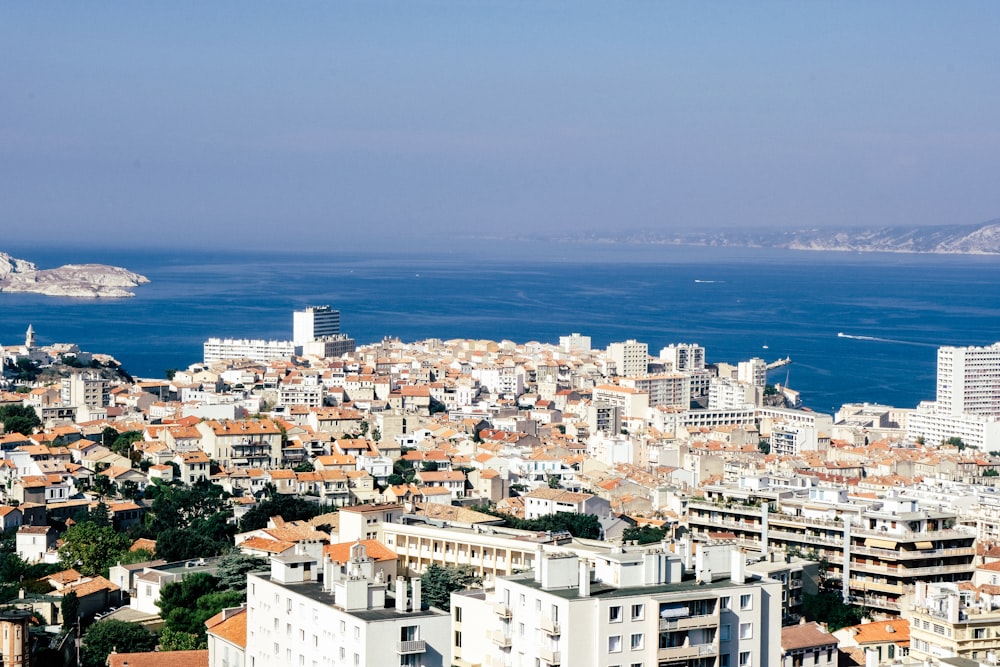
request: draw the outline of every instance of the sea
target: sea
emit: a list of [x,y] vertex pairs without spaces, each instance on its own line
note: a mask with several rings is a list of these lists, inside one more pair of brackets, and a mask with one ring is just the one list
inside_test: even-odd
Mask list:
[[648,344],[651,355],[671,343],[698,343],[706,348],[707,361],[732,363],[760,356],[769,362],[790,356],[792,363],[771,372],[769,379],[799,391],[806,407],[831,413],[847,402],[867,402],[910,408],[935,396],[936,349],[943,345],[987,345],[1000,340],[1000,257],[826,252],[732,248],[522,243],[496,241],[398,253],[377,253],[342,247],[240,251],[207,249],[3,248],[46,269],[68,263],[99,262],[120,265],[149,277],[152,283],[138,287],[134,299],[85,300],[0,293],[0,345],[22,344],[29,323],[40,345],[70,341],[86,351],[113,354],[134,377],[162,378],[168,370],[201,362],[203,342],[210,337],[291,339],[292,311],[311,305],[329,305],[341,311],[342,330],[364,345],[392,336],[405,341],[464,338],[553,343],[574,332],[591,337],[594,348],[632,338]]

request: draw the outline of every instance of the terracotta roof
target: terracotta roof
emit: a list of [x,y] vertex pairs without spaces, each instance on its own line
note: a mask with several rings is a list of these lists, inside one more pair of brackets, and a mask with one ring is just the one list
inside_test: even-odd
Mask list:
[[853,639],[860,645],[890,642],[898,644],[908,644],[910,640],[910,625],[908,620],[902,619],[865,623],[846,628],[854,634]]
[[[375,561],[395,561],[398,556],[392,550],[382,544],[377,540],[361,540],[360,544],[365,547],[368,556]],[[333,561],[344,563],[350,560],[350,549],[359,542],[356,541],[352,542],[343,542],[331,545],[324,546],[323,551],[324,555],[329,555]]]
[[817,622],[812,622],[781,628],[781,647],[785,651],[825,646],[839,643],[836,638],[825,630]]
[[140,653],[111,653],[107,659],[107,667],[208,667],[209,661],[208,649],[204,650],[160,651]]
[[246,608],[233,612],[223,611],[204,622],[209,633],[242,648],[246,649],[247,625],[247,619]]

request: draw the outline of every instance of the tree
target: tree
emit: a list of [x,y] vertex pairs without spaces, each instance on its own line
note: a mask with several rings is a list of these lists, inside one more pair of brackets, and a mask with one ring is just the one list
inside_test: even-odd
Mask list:
[[450,612],[450,594],[454,591],[468,589],[481,584],[482,580],[470,566],[464,565],[455,567],[432,564],[426,569],[421,578],[422,599],[430,606]]
[[228,540],[223,541],[210,537],[211,533],[204,533],[191,528],[169,528],[157,534],[156,543],[157,541],[156,553],[157,557],[172,562],[219,555],[223,553],[232,546]]
[[240,591],[245,594],[247,582],[246,574],[255,571],[267,570],[269,566],[268,561],[262,558],[246,555],[240,552],[234,552],[226,555],[220,560],[216,575],[218,579],[218,587],[223,590],[233,590]]
[[994,468],[989,468],[983,472],[983,477],[997,477],[1000,473]]
[[765,455],[770,454],[771,450],[771,446],[768,440],[764,439],[760,439],[757,447],[759,451]]
[[551,474],[547,476],[547,485],[549,488],[556,489],[561,487],[561,481],[558,475]]
[[859,606],[844,603],[840,591],[823,588],[816,594],[804,594],[803,599],[803,613],[807,620],[825,622],[831,632],[841,628],[859,624],[864,616],[864,609]]
[[131,457],[134,450],[133,444],[143,439],[143,434],[139,431],[128,431],[117,436],[111,444],[110,449],[114,452],[122,456]]
[[956,436],[953,436],[946,439],[942,442],[942,445],[950,446],[954,446],[960,451],[964,450],[966,446],[964,442],[961,438]]
[[82,661],[83,667],[104,667],[108,656],[114,649],[126,649],[130,652],[140,652],[151,651],[157,646],[157,637],[140,625],[112,619],[99,622],[94,624],[82,635]]
[[129,549],[132,540],[127,534],[119,532],[111,525],[100,526],[89,520],[74,524],[63,534],[63,544],[59,550],[61,560],[66,568],[77,568],[83,575],[92,576],[100,574],[116,563],[117,559]]
[[195,635],[200,642],[206,639],[204,622],[226,608],[238,606],[245,601],[245,590],[220,590],[220,579],[206,573],[197,573],[179,581],[163,586],[158,604],[166,627],[175,632]]
[[172,651],[205,649],[208,643],[199,639],[198,635],[189,633],[172,630],[171,628],[165,627],[161,632],[159,636],[159,646],[158,650],[166,652]]
[[310,519],[321,513],[318,505],[293,495],[273,493],[241,517],[239,524],[239,532],[246,532],[266,527],[269,519],[274,516],[280,516],[287,521]]
[[653,543],[663,540],[667,533],[666,529],[649,525],[626,528],[623,532],[623,541],[634,541],[641,545]]
[[4,426],[4,433],[19,433],[23,435],[29,435],[33,433],[35,429],[41,426],[41,421],[34,409],[28,406],[18,404],[0,405],[0,421]]
[[77,593],[74,590],[62,596],[60,607],[60,612],[62,619],[62,629],[67,630],[76,624],[79,614],[80,605]]

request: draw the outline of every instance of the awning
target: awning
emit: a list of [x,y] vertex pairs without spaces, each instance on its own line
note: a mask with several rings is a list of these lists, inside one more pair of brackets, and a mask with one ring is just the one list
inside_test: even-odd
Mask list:
[[871,547],[895,550],[896,548],[896,541],[873,538],[866,538],[865,543],[865,547]]
[[933,542],[927,541],[920,541],[915,543],[915,548],[919,550],[928,550],[934,548]]

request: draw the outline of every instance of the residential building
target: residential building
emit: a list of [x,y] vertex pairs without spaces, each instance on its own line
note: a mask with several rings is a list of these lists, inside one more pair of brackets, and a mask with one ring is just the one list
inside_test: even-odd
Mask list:
[[203,345],[203,360],[205,364],[211,364],[226,360],[245,359],[260,362],[265,362],[282,359],[291,359],[295,354],[295,344],[291,341],[254,339],[208,338]]
[[781,629],[781,638],[782,656],[780,667],[837,667],[839,659],[838,643],[837,638],[828,632],[825,627],[815,622],[792,625]]
[[322,306],[312,306],[293,312],[293,345],[301,346],[311,341],[340,334],[340,311],[331,309],[329,305]]
[[401,578],[394,580],[395,597],[387,595],[388,584],[374,573],[373,562],[363,545],[355,544],[345,564],[297,553],[272,556],[269,574],[252,573],[248,575],[246,661],[254,667],[308,666],[355,667],[362,665],[386,665],[440,667],[451,665],[451,617],[448,613],[423,605],[419,578],[411,581],[411,593],[407,595],[407,582]]
[[705,348],[695,343],[682,343],[678,344],[672,344],[660,350],[659,357],[670,369],[676,372],[704,371],[705,367]]
[[246,606],[225,609],[205,622],[207,639],[208,667],[244,667],[247,638],[247,610]]
[[663,373],[659,374],[622,378],[619,383],[622,387],[632,388],[648,394],[648,405],[652,407],[661,406],[673,406],[687,409],[691,403],[691,377],[684,373]]
[[623,377],[639,376],[647,373],[649,360],[648,349],[648,344],[631,339],[624,342],[614,342],[608,345],[606,355],[609,364],[613,365],[615,375]]
[[610,504],[608,500],[588,493],[578,493],[556,488],[541,487],[532,491],[524,496],[525,506],[525,518],[529,520],[562,512],[577,514],[592,514],[602,517],[610,514]]
[[7,667],[28,667],[30,660],[29,628],[32,618],[32,612],[28,610],[9,609],[0,611],[0,665]]
[[909,611],[910,631],[910,655],[917,660],[927,660],[936,665],[944,658],[962,658],[978,662],[985,661],[989,655],[995,656],[1000,655],[1000,598],[986,591],[995,591],[995,586],[978,588],[972,586],[951,584],[925,584],[921,582],[916,585],[912,605]]
[[[499,578],[492,596],[452,595],[452,611],[455,630],[451,651],[466,664],[515,665],[675,665],[687,667],[768,667],[779,664],[781,652],[779,607],[774,597],[780,595],[777,584],[766,579],[747,579],[742,568],[736,565],[730,577],[721,577],[706,570],[686,572],[680,559],[659,549],[617,551],[594,555],[590,562],[571,553],[542,554],[533,571]],[[488,626],[467,625],[465,619],[482,619],[484,606],[494,611]],[[481,641],[485,630],[488,642]]]

